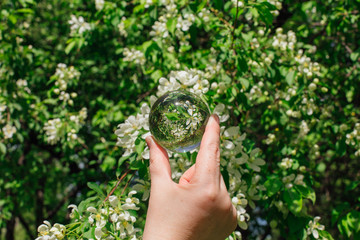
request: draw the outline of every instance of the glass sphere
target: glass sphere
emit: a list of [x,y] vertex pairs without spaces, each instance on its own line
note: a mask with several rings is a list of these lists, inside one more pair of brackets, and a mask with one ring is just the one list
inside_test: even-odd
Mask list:
[[189,92],[181,90],[178,90],[169,92],[160,97],[152,106],[149,118],[149,124],[151,133],[157,142],[163,147],[174,152],[187,152],[192,150],[199,146],[209,117],[210,117],[210,112],[206,103],[198,96]]

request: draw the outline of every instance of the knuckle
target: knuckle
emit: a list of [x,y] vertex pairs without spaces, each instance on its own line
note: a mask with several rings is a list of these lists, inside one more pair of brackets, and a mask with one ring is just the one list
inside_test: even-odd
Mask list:
[[205,190],[204,196],[204,200],[208,203],[212,204],[215,203],[218,197],[219,193],[216,187],[214,186],[208,186]]
[[220,151],[219,142],[217,141],[213,141],[209,143],[207,147],[208,152],[214,156],[216,157],[220,156]]

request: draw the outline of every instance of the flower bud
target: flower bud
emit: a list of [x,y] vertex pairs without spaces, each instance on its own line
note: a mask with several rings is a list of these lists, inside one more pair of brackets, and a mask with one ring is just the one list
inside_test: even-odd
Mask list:
[[310,83],[310,85],[308,87],[310,91],[315,91],[317,87],[315,83]]

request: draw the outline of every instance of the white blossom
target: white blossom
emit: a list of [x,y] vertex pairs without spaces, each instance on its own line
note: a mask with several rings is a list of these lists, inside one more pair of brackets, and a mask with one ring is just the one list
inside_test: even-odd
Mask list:
[[315,239],[317,239],[319,238],[319,234],[318,230],[322,231],[326,229],[325,228],[324,225],[319,224],[320,217],[318,216],[317,215],[314,219],[309,221],[308,225],[307,234],[310,235],[312,234]]
[[123,61],[128,62],[133,62],[138,65],[142,65],[146,62],[144,54],[140,51],[135,49],[132,49],[124,48],[124,53],[123,51],[124,56]]
[[280,164],[280,167],[283,169],[287,169],[292,167],[293,161],[293,159],[289,158],[286,158],[282,159],[282,160]]
[[117,27],[118,27],[119,32],[121,36],[126,37],[128,36],[128,34],[125,28],[125,25],[126,17],[122,17],[121,21],[120,22]]
[[269,145],[275,141],[276,140],[276,136],[274,134],[270,133],[269,133],[266,140],[265,141],[266,144]]
[[81,34],[87,31],[91,30],[90,24],[86,22],[82,16],[78,17],[74,16],[76,15],[71,15],[71,19],[67,22],[71,25],[71,34],[73,34],[77,33]]
[[118,129],[114,132],[118,137],[117,145],[122,146],[126,149],[124,154],[122,155],[124,156],[128,156],[135,151],[135,143],[136,139],[140,136],[140,132],[143,131],[147,131],[149,130],[148,119],[150,111],[150,107],[146,104],[144,103],[141,107],[141,112],[136,115],[136,118],[135,116],[131,116],[127,119],[126,119],[124,123],[118,125]]
[[36,240],[61,240],[65,238],[66,227],[64,225],[56,223],[54,226],[51,226],[50,222],[46,221],[44,221],[44,224],[42,224],[37,228],[39,236]]
[[48,143],[52,144],[52,145],[56,143],[59,139],[60,138],[59,134],[59,130],[62,125],[61,119],[57,118],[56,119],[52,119],[45,123],[44,129],[46,132],[47,139]]
[[99,11],[103,9],[105,2],[104,0],[95,0],[96,9]]
[[6,124],[2,129],[4,136],[5,139],[9,139],[13,137],[13,134],[17,133],[16,132],[16,128],[13,126],[9,124]]

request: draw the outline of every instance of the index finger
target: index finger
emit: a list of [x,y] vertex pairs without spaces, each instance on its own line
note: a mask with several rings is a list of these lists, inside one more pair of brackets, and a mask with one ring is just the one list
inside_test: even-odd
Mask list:
[[207,182],[211,182],[220,183],[220,134],[219,117],[214,113],[209,119],[201,143],[199,152],[197,156],[196,165],[196,176],[202,180],[206,180]]

